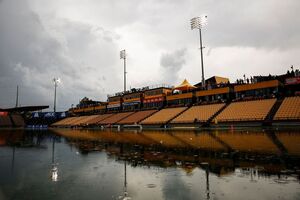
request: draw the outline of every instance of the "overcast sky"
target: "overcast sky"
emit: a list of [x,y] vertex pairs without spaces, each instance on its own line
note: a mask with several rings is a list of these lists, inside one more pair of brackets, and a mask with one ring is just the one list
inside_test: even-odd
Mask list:
[[0,107],[15,106],[16,86],[20,86],[20,105],[48,105],[53,109],[54,86],[52,80],[55,76],[62,80],[58,88],[57,110],[66,110],[72,104],[76,105],[80,99],[86,96],[95,100],[107,101],[107,94],[123,91],[123,63],[119,56],[119,51],[125,48],[128,54],[127,63],[127,86],[132,88],[163,83],[171,85],[177,85],[186,77],[193,85],[201,81],[199,38],[198,32],[190,29],[190,18],[204,14],[208,14],[208,24],[203,31],[205,78],[215,75],[227,77],[233,82],[244,74],[248,76],[255,75],[284,74],[292,64],[299,69],[300,41],[300,0],[255,0],[251,1],[237,0],[226,1],[218,0],[62,0],[43,1],[39,0],[0,0]]

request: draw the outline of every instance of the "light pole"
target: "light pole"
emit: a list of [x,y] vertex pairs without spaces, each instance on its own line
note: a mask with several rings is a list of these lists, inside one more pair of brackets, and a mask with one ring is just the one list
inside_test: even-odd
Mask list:
[[202,45],[202,37],[201,30],[207,23],[207,15],[204,15],[200,17],[195,17],[191,19],[191,27],[192,31],[194,29],[199,29],[200,43],[201,60],[202,76],[202,86],[204,89],[205,85],[204,70],[203,59],[203,53],[202,49],[204,48]]
[[54,93],[54,115],[56,112],[56,91],[58,84],[60,81],[60,79],[58,78],[53,78],[54,86],[54,90],[55,88]]
[[121,50],[120,53],[120,59],[123,59],[124,61],[124,93],[126,90],[126,72],[127,74],[126,69],[126,53],[125,49],[123,50]]
[[16,106],[14,107],[18,107],[19,101],[19,86],[17,84],[17,89],[16,102]]

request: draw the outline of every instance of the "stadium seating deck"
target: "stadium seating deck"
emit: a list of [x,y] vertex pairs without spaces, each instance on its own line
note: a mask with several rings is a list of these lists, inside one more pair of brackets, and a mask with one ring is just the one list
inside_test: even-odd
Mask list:
[[87,122],[92,120],[96,118],[97,117],[99,116],[97,115],[91,115],[89,116],[85,116],[78,121],[76,121],[73,125],[77,126],[82,125],[88,124],[87,123]]
[[204,105],[197,106],[194,106],[190,108],[171,121],[171,123],[192,123],[196,120],[201,122],[205,122],[225,105],[224,103],[220,104]]
[[135,112],[126,112],[122,113],[118,113],[114,114],[111,116],[97,123],[97,124],[104,125],[110,124],[114,124],[127,117],[133,114]]
[[71,126],[76,126],[78,122],[79,123],[83,120],[84,120],[86,116],[82,116],[78,117],[78,118],[73,120],[66,125]]
[[234,102],[229,105],[218,115],[217,114],[216,120],[219,122],[240,121],[263,121],[266,117],[269,112],[276,101],[276,99],[266,99],[264,100],[243,101],[241,102]]
[[297,97],[286,97],[283,101],[281,105],[276,113],[274,117],[274,120],[300,120],[300,96],[295,96]]
[[78,120],[79,117],[70,117],[66,118],[57,122],[52,125],[56,126],[66,126],[70,125],[71,122]]
[[143,111],[139,111],[118,122],[118,124],[136,124],[138,123],[149,116],[158,111],[156,110],[147,110]]
[[104,114],[102,115],[95,115],[98,116],[94,118],[85,122],[87,126],[88,125],[95,125],[105,119],[108,118],[114,114]]
[[188,107],[178,107],[176,108],[169,108],[163,109],[155,113],[141,122],[141,124],[164,124],[166,123],[180,113],[186,109]]

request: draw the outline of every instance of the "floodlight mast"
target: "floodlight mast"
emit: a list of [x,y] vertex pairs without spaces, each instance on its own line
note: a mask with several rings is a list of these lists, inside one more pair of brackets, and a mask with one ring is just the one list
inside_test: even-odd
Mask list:
[[124,49],[125,50],[121,50],[120,53],[120,59],[123,59],[124,61],[124,92],[126,92],[126,72],[127,74],[126,69],[126,50]]
[[58,78],[53,78],[54,86],[54,115],[56,112],[56,92],[58,84],[60,81],[60,79]]
[[200,44],[201,60],[202,77],[202,86],[204,89],[205,85],[204,70],[203,57],[203,49],[204,47],[202,45],[202,37],[201,30],[207,23],[207,15],[204,15],[200,17],[195,17],[191,19],[191,27],[192,31],[194,29],[199,29]]

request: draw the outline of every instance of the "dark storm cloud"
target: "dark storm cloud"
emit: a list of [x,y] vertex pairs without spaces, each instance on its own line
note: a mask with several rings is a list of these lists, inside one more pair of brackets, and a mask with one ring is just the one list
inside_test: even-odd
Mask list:
[[53,77],[60,77],[63,82],[59,85],[58,102],[58,108],[68,108],[72,104],[76,104],[80,98],[85,96],[98,100],[106,100],[106,94],[120,91],[122,87],[122,64],[119,58],[119,50],[125,48],[129,52],[128,63],[128,85],[135,87],[143,87],[151,81],[155,84],[159,83],[176,84],[185,78],[192,82],[200,82],[199,53],[197,49],[199,42],[199,32],[190,30],[189,21],[192,17],[206,13],[208,17],[208,24],[203,30],[204,56],[205,72],[207,76],[220,75],[235,79],[246,73],[283,73],[282,66],[299,65],[300,30],[298,12],[300,5],[299,0],[288,0],[284,1],[276,0],[255,1],[235,0],[226,1],[196,0],[179,1],[167,0],[159,1],[147,0],[143,1],[133,0],[116,1],[108,0],[97,1],[93,0],[79,1],[57,0],[46,1],[34,0],[0,0],[0,107],[14,105],[16,85],[20,85],[21,93],[20,99],[22,104],[45,104],[52,105],[53,99]]
[[166,53],[162,54],[160,60],[160,64],[163,70],[163,75],[164,79],[168,81],[168,82],[175,83],[176,80],[177,82],[178,77],[178,73],[185,63],[185,61],[186,49],[181,49],[170,53]]
[[[53,26],[45,27],[36,13],[32,12],[26,1],[8,0],[0,3],[0,25],[1,29],[0,44],[0,93],[6,95],[1,95],[0,102],[0,107],[5,107],[14,105],[15,101],[16,86],[20,85],[20,100],[22,105],[46,104],[52,106],[53,92],[53,86],[52,81],[53,77],[60,77],[62,80],[59,90],[62,93],[58,94],[59,110],[65,109],[73,103],[77,102],[83,95],[98,98],[102,95],[104,98],[103,89],[104,85],[108,84],[106,80],[102,78],[100,83],[95,75],[100,71],[104,73],[98,75],[103,78],[105,74],[113,73],[113,69],[109,68],[111,64],[110,58],[115,50],[113,42],[118,39],[117,35],[100,27],[95,27],[82,23],[73,22],[69,20],[62,20]],[[98,65],[99,59],[103,59],[102,66]],[[86,77],[94,73],[94,77]],[[100,50],[97,53],[92,51]]]
[[204,35],[207,43],[214,47],[223,46],[241,46],[262,48],[266,48],[270,49],[275,48],[283,48],[281,49],[300,47],[300,25],[299,10],[300,6],[299,1],[290,0],[284,1],[275,1],[271,0],[261,1],[247,1],[233,0],[229,2],[225,1],[211,2],[211,7],[208,14],[208,25],[204,29]]

